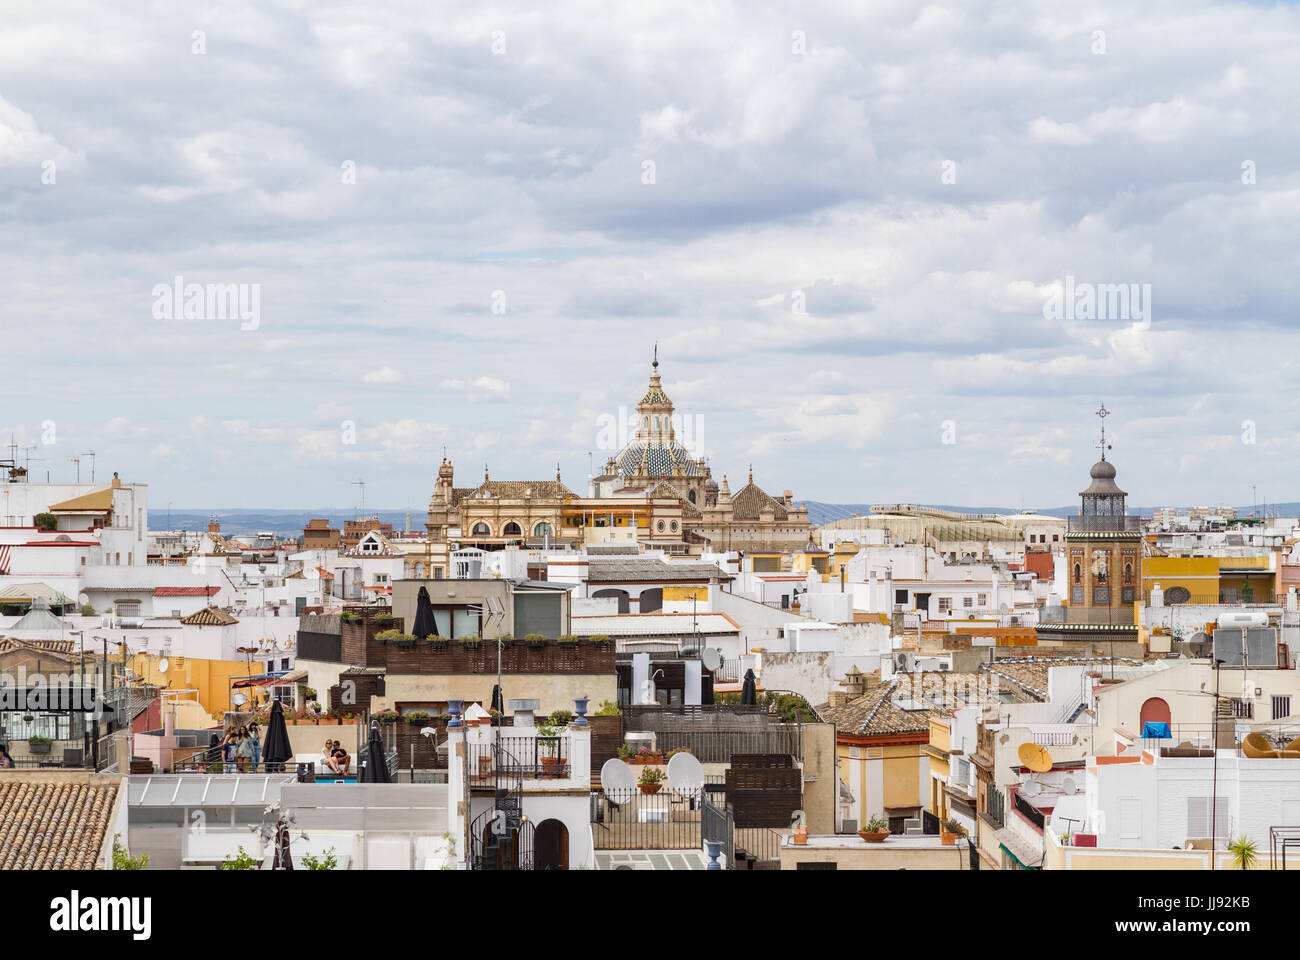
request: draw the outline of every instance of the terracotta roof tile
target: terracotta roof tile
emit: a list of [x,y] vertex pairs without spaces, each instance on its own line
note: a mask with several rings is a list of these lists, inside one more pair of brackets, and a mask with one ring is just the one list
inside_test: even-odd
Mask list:
[[0,870],[95,870],[111,822],[119,786],[115,783],[80,780],[16,771],[0,773]]

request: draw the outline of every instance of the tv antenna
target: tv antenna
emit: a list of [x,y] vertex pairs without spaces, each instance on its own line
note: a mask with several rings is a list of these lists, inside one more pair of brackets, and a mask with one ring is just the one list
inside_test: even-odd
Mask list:
[[365,504],[365,481],[361,479],[354,481],[352,484],[360,487],[360,506],[358,512],[358,519],[360,519],[362,514],[364,514]]

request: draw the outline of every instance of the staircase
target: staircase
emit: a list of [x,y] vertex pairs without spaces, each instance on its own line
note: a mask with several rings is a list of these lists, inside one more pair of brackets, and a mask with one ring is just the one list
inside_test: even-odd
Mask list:
[[[471,870],[532,870],[532,824],[522,821],[522,766],[512,755],[501,749],[499,737],[493,745],[494,796],[493,805],[470,824]],[[496,826],[500,814],[504,814],[504,822],[500,827]]]

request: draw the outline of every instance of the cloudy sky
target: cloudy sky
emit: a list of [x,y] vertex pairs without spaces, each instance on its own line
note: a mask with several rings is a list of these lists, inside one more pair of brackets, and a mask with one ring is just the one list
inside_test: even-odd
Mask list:
[[[489,469],[500,480],[562,476],[575,487],[612,452],[610,423],[644,391],[652,347],[690,438],[736,488],[751,461],[759,484],[821,501],[1056,506],[1072,502],[1096,456],[1096,407],[1104,399],[1120,480],[1134,504],[1251,503],[1251,484],[1271,500],[1300,499],[1292,467],[1300,453],[1297,227],[1300,214],[1300,8],[1266,3],[1094,2],[818,3],[610,4],[300,3],[39,4],[7,9],[0,40],[0,294],[6,351],[0,436],[15,439],[36,478],[73,479],[73,457],[95,450],[97,475],[149,482],[154,507],[352,507],[363,478],[368,506],[426,505],[444,445],[464,486]],[[1072,289],[1136,283],[1133,309],[1051,311],[1069,276]],[[203,297],[232,283],[245,297],[245,315],[224,315]],[[188,284],[202,285],[198,316],[185,311]],[[182,303],[165,294],[181,277]]]

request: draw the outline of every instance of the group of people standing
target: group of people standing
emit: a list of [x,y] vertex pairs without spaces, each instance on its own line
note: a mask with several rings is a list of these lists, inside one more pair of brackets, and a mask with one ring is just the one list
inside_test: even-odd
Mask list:
[[219,745],[222,751],[224,773],[246,772],[250,769],[257,770],[261,759],[261,746],[258,726],[255,721],[248,726],[242,726],[237,729],[233,727],[227,729],[225,736]]

